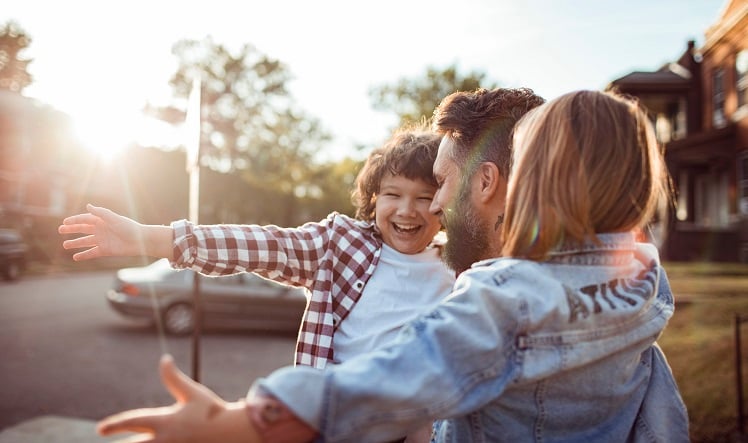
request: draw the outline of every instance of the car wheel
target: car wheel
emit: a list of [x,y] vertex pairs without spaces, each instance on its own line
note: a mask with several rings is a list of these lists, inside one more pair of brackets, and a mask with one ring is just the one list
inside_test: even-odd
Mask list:
[[173,335],[185,335],[191,333],[194,327],[195,315],[192,305],[187,303],[176,303],[167,307],[163,314],[163,325],[166,332]]
[[10,261],[4,271],[4,278],[9,281],[15,280],[19,278],[21,270],[20,264],[14,261]]

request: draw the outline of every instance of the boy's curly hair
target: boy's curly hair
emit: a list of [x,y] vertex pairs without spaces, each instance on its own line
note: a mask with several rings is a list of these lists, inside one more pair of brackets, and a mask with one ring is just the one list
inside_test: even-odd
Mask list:
[[442,136],[430,130],[427,124],[421,123],[396,130],[388,141],[382,146],[371,152],[355,181],[355,187],[352,193],[352,202],[356,208],[356,218],[367,221],[375,220],[375,206],[382,179],[386,174],[399,175],[412,180],[421,180],[436,187],[436,182],[433,176],[433,166]]

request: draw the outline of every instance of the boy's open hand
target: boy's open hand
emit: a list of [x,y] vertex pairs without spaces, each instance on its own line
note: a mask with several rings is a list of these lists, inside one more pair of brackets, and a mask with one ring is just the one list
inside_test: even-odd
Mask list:
[[141,224],[133,220],[115,213],[108,209],[94,206],[90,204],[86,206],[89,212],[68,217],[63,220],[63,224],[58,227],[59,234],[84,234],[84,236],[64,241],[63,249],[74,249],[89,248],[73,255],[74,261],[80,261],[102,257],[113,256],[127,256],[146,255]]

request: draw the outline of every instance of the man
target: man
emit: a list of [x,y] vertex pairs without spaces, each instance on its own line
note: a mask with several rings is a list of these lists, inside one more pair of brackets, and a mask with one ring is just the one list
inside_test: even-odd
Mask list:
[[501,244],[499,232],[503,218],[507,181],[510,168],[512,135],[515,123],[529,110],[542,104],[544,100],[528,89],[507,89],[500,88],[491,90],[480,89],[473,92],[456,92],[445,98],[435,110],[433,128],[443,136],[434,166],[434,175],[439,187],[432,202],[431,211],[441,216],[441,221],[447,232],[447,240],[442,259],[459,274],[478,261],[500,256]]

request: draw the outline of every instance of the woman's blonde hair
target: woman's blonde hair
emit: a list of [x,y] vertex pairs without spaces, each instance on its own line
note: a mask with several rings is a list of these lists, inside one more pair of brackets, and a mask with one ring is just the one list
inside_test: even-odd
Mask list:
[[609,92],[580,91],[566,94],[531,111],[518,123],[515,133],[512,171],[510,175],[504,223],[502,234],[504,242],[502,255],[542,260],[565,241],[597,240],[596,233],[621,232],[644,227],[669,196],[669,180],[662,152],[656,140],[652,126],[644,110],[634,100]]

